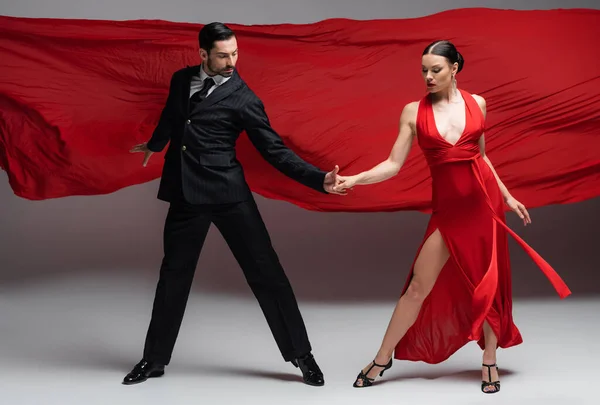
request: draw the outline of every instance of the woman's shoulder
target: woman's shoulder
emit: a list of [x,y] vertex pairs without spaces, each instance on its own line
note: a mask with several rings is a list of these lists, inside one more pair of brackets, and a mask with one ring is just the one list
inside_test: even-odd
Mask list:
[[484,112],[486,109],[486,101],[484,97],[474,93],[470,93],[463,90],[465,92],[471,96],[477,103]]
[[404,105],[401,115],[401,120],[404,120],[408,122],[415,122],[417,116],[421,101],[413,101]]

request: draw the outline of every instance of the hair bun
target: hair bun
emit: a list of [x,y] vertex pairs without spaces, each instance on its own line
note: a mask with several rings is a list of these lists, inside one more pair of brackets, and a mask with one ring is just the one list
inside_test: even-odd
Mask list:
[[463,57],[460,52],[457,51],[457,58],[458,68],[457,72],[460,72],[462,69],[464,65],[464,61]]

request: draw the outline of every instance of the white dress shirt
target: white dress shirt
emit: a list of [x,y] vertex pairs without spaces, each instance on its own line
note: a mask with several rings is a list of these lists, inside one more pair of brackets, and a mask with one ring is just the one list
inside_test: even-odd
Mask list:
[[[198,74],[193,76],[191,80],[189,98],[195,93],[202,89],[204,84],[204,80],[209,77],[208,75],[201,66]],[[219,86],[225,83],[231,77],[225,77],[220,75],[211,76],[215,83],[209,90],[207,94],[207,97]]]

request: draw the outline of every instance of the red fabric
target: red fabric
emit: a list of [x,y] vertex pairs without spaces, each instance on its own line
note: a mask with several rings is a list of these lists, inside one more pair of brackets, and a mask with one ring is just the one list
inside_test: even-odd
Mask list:
[[[423,151],[432,174],[433,190],[433,211],[424,240],[419,249],[427,261],[433,254],[422,246],[437,229],[450,253],[450,259],[446,262],[432,291],[426,299],[415,323],[397,345],[394,358],[432,363],[442,362],[472,339],[477,341],[482,349],[486,346],[482,330],[483,322],[487,320],[498,339],[499,347],[507,348],[522,343],[521,334],[513,322],[510,261],[508,247],[507,232],[511,234],[534,260],[550,281],[561,298],[570,295],[570,290],[554,270],[530,247],[505,225],[503,199],[494,174],[480,154],[478,141],[484,131],[485,119],[478,104],[468,92],[461,91],[466,107],[466,125],[463,133],[455,144],[450,144],[438,132],[430,100],[427,96],[420,102],[417,121],[418,144]],[[414,263],[403,290],[408,288],[414,269]],[[431,266],[424,264],[426,270]]]
[[[342,174],[353,174],[377,164],[388,156],[397,134],[399,114],[406,102],[420,99],[426,91],[420,73],[420,56],[427,43],[442,38],[452,39],[466,59],[465,68],[458,76],[459,87],[487,98],[488,112],[486,135],[488,154],[511,193],[529,207],[579,201],[600,195],[600,138],[598,134],[600,76],[594,67],[600,39],[596,34],[600,10],[519,11],[482,9],[461,9],[415,19],[373,21],[329,20],[309,25],[235,26],[240,48],[239,73],[264,101],[273,125],[290,147],[307,160],[327,170],[340,164]],[[0,18],[0,165],[7,171],[14,193],[30,200],[107,193],[159,177],[163,161],[161,156],[154,156],[147,168],[141,167],[141,155],[131,155],[127,150],[134,144],[148,139],[165,101],[171,72],[198,62],[197,33],[201,25],[158,21],[108,21]],[[243,135],[237,149],[252,190],[266,197],[285,200],[310,210],[343,211],[429,210],[431,201],[431,181],[424,158],[415,147],[398,176],[387,182],[355,189],[350,196],[326,196],[297,184],[268,165]]]

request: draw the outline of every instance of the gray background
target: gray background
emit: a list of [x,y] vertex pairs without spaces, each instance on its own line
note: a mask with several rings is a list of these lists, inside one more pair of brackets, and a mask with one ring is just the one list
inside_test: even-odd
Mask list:
[[[167,204],[156,200],[157,181],[125,189],[109,195],[86,197],[74,197],[36,202],[16,198],[3,174],[0,183],[0,200],[2,204],[0,234],[0,289],[8,289],[19,284],[49,280],[59,276],[104,275],[129,280],[126,275],[141,275],[155,281],[162,255],[162,230]],[[276,248],[300,299],[321,301],[340,300],[362,301],[395,299],[398,295],[423,234],[427,220],[427,215],[410,212],[388,213],[319,213],[306,211],[287,203],[256,197]],[[158,19],[205,23],[216,20],[246,24],[308,23],[330,18],[376,19],[416,17],[452,8],[475,7],[530,9],[573,8],[600,8],[599,0],[536,0],[527,2],[483,0],[423,0],[419,1],[397,0],[223,0],[216,2],[185,0],[106,0],[102,2],[87,0],[2,0],[0,14],[13,16],[106,19]],[[509,225],[557,269],[576,295],[600,293],[598,269],[598,230],[600,222],[594,215],[600,206],[600,198],[577,204],[531,209],[533,225],[524,229],[513,214],[509,215]],[[250,292],[234,259],[218,232],[212,227],[198,266],[194,289],[249,297]],[[552,288],[528,257],[511,239],[515,297],[555,295]]]

